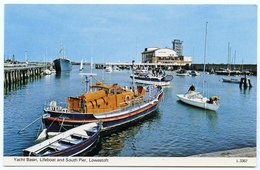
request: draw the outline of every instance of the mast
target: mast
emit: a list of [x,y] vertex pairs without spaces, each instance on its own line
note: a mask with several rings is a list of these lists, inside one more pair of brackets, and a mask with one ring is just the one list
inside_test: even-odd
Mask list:
[[45,64],[47,70],[47,63],[46,58],[47,50],[47,46],[45,49]]
[[236,70],[235,64],[236,56],[236,52],[235,50],[234,59],[234,68],[232,69]]
[[60,58],[66,59],[64,58],[66,58],[65,55],[65,51],[63,46],[61,41],[61,43],[59,53],[60,54]]
[[85,87],[85,93],[89,93],[89,90],[91,85],[91,81],[90,77],[96,76],[98,74],[94,73],[79,73],[79,75],[85,76],[85,84],[86,82]]
[[[205,65],[206,53],[206,47],[207,33],[207,26],[208,22],[206,22],[206,26],[205,35],[205,41],[204,54],[204,70],[203,68],[204,72],[204,76],[203,79],[205,79]],[[204,82],[205,80],[203,82],[203,95],[204,93]]]
[[138,36],[136,39],[136,63],[138,63]]
[[[92,74],[92,69],[93,65],[92,67],[93,63],[92,58],[91,56],[91,67],[90,65],[91,72]],[[91,78],[90,85],[92,85],[92,80]],[[87,80],[87,77],[86,78]]]
[[233,69],[231,67],[230,59],[231,55],[231,50],[230,43],[228,43],[228,58],[227,69],[231,69],[229,70]]

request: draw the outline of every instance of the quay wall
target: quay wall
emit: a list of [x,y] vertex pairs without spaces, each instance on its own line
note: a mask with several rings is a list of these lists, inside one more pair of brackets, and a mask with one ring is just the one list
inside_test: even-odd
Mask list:
[[5,87],[14,83],[19,83],[24,82],[29,79],[32,78],[37,77],[35,76],[40,76],[43,71],[45,68],[45,66],[31,66],[29,67],[4,67],[4,85]]
[[[161,67],[166,70],[170,67],[174,70],[176,70],[180,68],[180,67],[184,69],[190,70],[193,69],[199,71],[203,71],[204,69],[204,64],[197,64],[175,65],[167,63],[133,63],[135,64],[129,63],[98,63],[94,65],[96,69],[103,69],[108,65],[113,66],[111,67],[117,66],[121,68],[128,67],[132,67],[133,65],[138,66],[148,66],[152,68],[156,67]],[[220,69],[222,68],[226,69],[227,68],[234,69],[234,68],[241,71],[244,70],[250,70],[255,75],[257,75],[257,64],[234,64],[231,66],[227,64],[213,64],[215,63],[209,64],[205,64],[205,70],[209,72],[213,70],[215,71]]]
[[[211,71],[213,69],[214,71],[218,70],[222,68],[226,69],[227,68],[234,69],[234,68],[241,71],[244,70],[250,70],[255,76],[257,73],[257,64],[237,64],[230,66],[226,64],[206,64],[205,66],[205,70],[207,71]],[[204,67],[204,64],[193,64],[192,63],[191,68],[199,71],[203,71]]]

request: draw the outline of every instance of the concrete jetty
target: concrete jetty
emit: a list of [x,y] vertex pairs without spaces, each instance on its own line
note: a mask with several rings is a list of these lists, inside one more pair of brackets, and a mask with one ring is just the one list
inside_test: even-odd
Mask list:
[[40,75],[45,68],[45,66],[13,66],[9,67],[4,67],[4,86],[7,86],[11,84],[16,83],[22,82],[30,78],[33,78]]

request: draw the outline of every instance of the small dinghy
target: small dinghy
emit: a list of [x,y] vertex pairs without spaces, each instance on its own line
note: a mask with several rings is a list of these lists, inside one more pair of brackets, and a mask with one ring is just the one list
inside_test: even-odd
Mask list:
[[216,99],[215,100],[213,99],[215,98],[211,99],[212,97],[208,99],[208,98],[203,96],[200,92],[195,92],[192,94],[177,94],[178,99],[185,103],[193,106],[209,110],[216,111],[219,107],[220,106],[217,101],[219,99],[216,95]]
[[240,79],[236,78],[222,78],[223,82],[232,83],[240,84]]
[[94,122],[92,123],[84,124],[66,131],[50,138],[42,142],[23,150],[23,155],[26,156],[42,156],[40,157],[47,156],[72,156],[77,155],[85,151],[93,145],[97,140],[99,136],[101,128],[101,123],[99,122]]

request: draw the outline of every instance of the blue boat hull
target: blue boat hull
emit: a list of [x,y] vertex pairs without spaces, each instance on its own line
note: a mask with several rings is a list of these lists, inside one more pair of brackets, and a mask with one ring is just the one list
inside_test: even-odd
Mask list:
[[[99,119],[95,118],[93,114],[86,114],[72,113],[68,114],[53,112],[46,112],[45,116],[43,116],[43,122],[48,132],[54,132],[65,131],[72,128],[85,123],[95,122]],[[162,100],[163,96],[162,92],[158,98],[158,101],[145,107],[141,109],[130,112],[126,114],[108,118],[102,118],[101,120],[103,124],[102,131],[111,130],[112,128],[116,128],[142,118],[145,116],[149,115],[151,113],[156,110],[158,103]]]
[[78,146],[71,148],[69,148],[63,151],[56,154],[50,155],[48,156],[72,156],[77,155],[85,151],[91,147],[98,139],[99,137],[99,133],[96,134],[96,135],[92,137],[93,138],[84,143],[78,145]]
[[72,67],[71,63],[69,59],[59,58],[57,59],[56,59],[53,61],[55,70],[58,71],[69,71],[73,68]]

